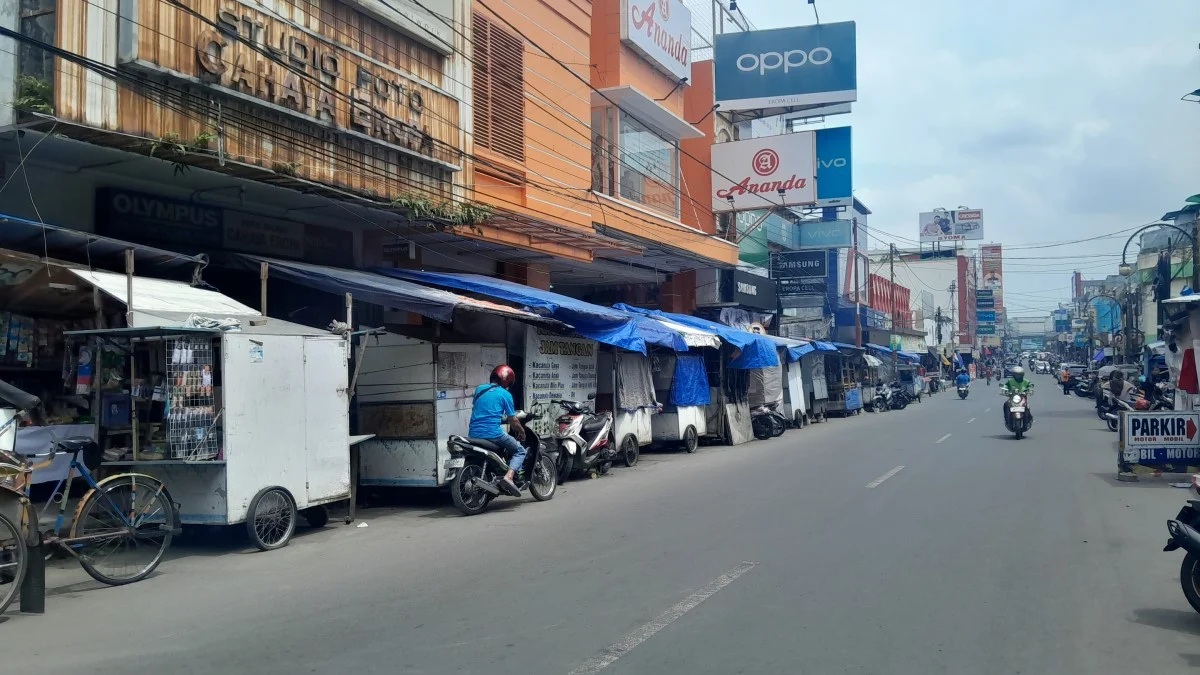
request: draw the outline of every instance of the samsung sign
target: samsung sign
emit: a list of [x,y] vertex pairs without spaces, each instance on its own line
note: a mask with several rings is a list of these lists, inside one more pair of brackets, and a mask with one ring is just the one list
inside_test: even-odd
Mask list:
[[810,106],[857,101],[856,52],[856,30],[854,21],[780,29],[727,33],[716,36],[714,46],[715,98],[722,111],[750,110]]

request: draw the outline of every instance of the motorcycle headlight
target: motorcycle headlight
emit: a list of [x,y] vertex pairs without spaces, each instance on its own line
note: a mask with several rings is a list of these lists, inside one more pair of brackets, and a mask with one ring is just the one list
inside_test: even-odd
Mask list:
[[1020,405],[1023,401],[1023,397],[1019,395],[1014,395],[1012,401],[1015,404]]

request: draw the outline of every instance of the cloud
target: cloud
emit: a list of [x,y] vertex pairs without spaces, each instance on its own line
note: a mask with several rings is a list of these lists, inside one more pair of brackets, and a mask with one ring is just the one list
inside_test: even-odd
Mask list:
[[[1200,86],[1200,57],[1195,26],[1200,25],[1200,1],[1166,0],[1134,6],[1120,0],[1095,0],[1082,12],[1078,0],[1012,0],[1002,3],[966,3],[955,0],[926,0],[916,3],[887,0],[846,0],[821,5],[822,21],[856,20],[858,29],[859,98],[854,113],[828,123],[853,125],[856,194],[873,210],[872,228],[915,239],[918,211],[963,205],[985,209],[987,238],[1010,247],[1090,237],[1149,222],[1200,190],[1200,106],[1179,101],[1181,95]],[[1006,289],[1026,293],[1060,287],[1066,300],[1071,263],[1049,259],[1044,267],[1006,267]],[[812,22],[806,7],[791,0],[756,0],[745,9],[759,29]],[[1028,251],[1022,255],[1053,256],[1119,252],[1124,236],[1070,247]]]

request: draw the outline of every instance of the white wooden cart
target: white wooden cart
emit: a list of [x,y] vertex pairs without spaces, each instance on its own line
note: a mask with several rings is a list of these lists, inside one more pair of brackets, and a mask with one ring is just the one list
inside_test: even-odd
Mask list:
[[[125,467],[162,479],[178,502],[183,524],[230,525],[245,523],[253,543],[265,551],[286,545],[294,532],[299,512],[312,526],[321,526],[329,519],[325,504],[351,499],[350,445],[362,439],[349,437],[347,339],[329,332],[268,317],[223,295],[176,282],[89,271],[76,273],[99,290],[128,305],[127,327],[67,332],[69,340],[113,345],[129,354],[129,377],[127,428],[110,430],[101,422],[100,436],[123,433],[131,440],[127,453],[115,461],[106,457],[103,467]],[[151,376],[156,370],[164,376],[161,389],[152,391]],[[135,364],[149,360],[151,372],[139,373]],[[135,411],[162,410],[152,415]]]

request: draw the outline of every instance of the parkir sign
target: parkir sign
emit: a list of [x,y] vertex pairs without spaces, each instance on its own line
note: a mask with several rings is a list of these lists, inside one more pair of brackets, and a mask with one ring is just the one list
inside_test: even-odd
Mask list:
[[1123,418],[1122,449],[1151,448],[1169,448],[1200,447],[1200,439],[1197,434],[1200,430],[1200,413],[1190,412],[1164,411],[1160,412],[1125,412]]

